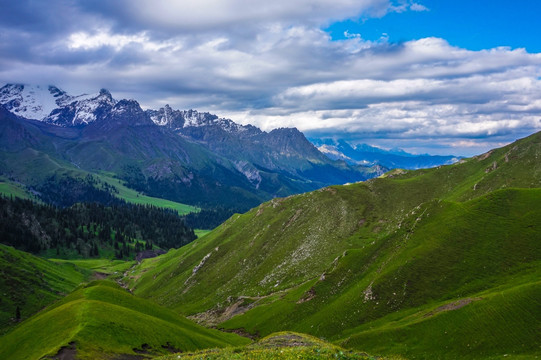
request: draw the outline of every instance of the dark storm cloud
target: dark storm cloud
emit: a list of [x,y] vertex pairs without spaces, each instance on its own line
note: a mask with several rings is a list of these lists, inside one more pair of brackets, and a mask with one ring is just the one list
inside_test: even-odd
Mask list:
[[75,27],[76,24],[83,20],[78,12],[76,7],[72,1],[64,1],[60,0],[46,1],[19,0],[17,1],[2,1],[2,11],[0,11],[0,23],[2,28],[25,33],[46,34],[48,35],[60,33]]

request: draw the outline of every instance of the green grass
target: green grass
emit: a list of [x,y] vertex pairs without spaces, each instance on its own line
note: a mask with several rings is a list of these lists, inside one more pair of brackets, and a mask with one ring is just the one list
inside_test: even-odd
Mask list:
[[0,339],[0,359],[33,359],[55,356],[61,348],[71,343],[75,346],[78,359],[108,359],[125,354],[135,356],[138,349],[152,355],[156,355],[168,353],[167,347],[180,351],[192,351],[204,348],[246,344],[250,341],[237,335],[203,328],[171,311],[146,300],[135,297],[110,281],[97,281],[81,287],[65,298],[24,322],[12,331]]
[[262,339],[256,343],[241,347],[237,347],[221,349],[210,349],[191,353],[177,354],[160,357],[159,360],[194,359],[223,360],[236,359],[268,360],[280,358],[281,359],[303,359],[307,360],[314,359],[368,360],[375,360],[376,358],[367,354],[350,351],[308,335],[304,334],[289,332],[278,332]]
[[198,212],[200,209],[196,207],[168,200],[153,197],[142,194],[137,191],[125,186],[121,180],[102,174],[96,175],[100,180],[118,189],[118,194],[113,194],[117,197],[131,203],[143,205],[150,205],[162,208],[170,209],[176,211],[181,215],[193,212]]
[[17,306],[19,306],[23,320],[70,292],[90,275],[90,271],[76,267],[72,264],[58,264],[29,254],[4,245],[0,245],[0,295],[0,334],[5,332],[17,324],[14,320]]
[[53,259],[48,259],[51,261],[60,264],[72,264],[78,267],[78,268],[91,270],[91,271],[109,275],[117,275],[119,276],[136,264],[136,261],[113,260],[107,259],[89,259],[75,260]]
[[[537,288],[535,281],[540,266],[541,170],[541,132],[483,156],[466,160],[458,164],[431,169],[406,172],[347,186],[338,186],[283,199],[275,199],[241,215],[236,215],[201,239],[159,258],[147,260],[133,269],[126,280],[134,292],[182,313],[231,330],[240,329],[263,336],[282,330],[291,330],[337,340],[364,324],[368,326],[389,326],[393,314],[411,315],[432,307],[485,293],[490,294],[502,287],[510,289],[521,285]],[[468,333],[469,339],[480,344],[473,353],[481,357],[503,356],[506,349],[514,349],[515,355],[534,356],[541,343],[537,341],[530,347],[519,344],[494,347],[483,339],[496,324],[487,313],[480,312],[479,327],[482,331]],[[532,295],[525,295],[522,301],[530,306],[525,312],[513,308],[517,325],[510,329],[512,339],[531,339]],[[445,357],[445,348],[436,345],[428,349],[429,340],[410,352],[389,343],[389,353],[419,356],[423,350],[435,357]],[[504,307],[493,306],[493,319],[504,318]],[[471,326],[464,317],[455,327]],[[364,349],[361,341],[343,343]],[[504,334],[505,324],[502,320],[498,334]],[[365,348],[380,351],[380,347],[369,345]],[[528,279],[523,285],[518,279]]]
[[34,149],[27,148],[23,150],[15,153],[5,152],[0,152],[0,159],[4,162],[6,169],[10,169],[10,173],[12,174],[22,182],[26,184],[34,184],[44,180],[57,172],[68,172],[70,171],[77,172],[77,170],[67,163],[52,158],[45,153]]
[[194,230],[194,231],[197,237],[200,238],[201,238],[211,232],[212,230],[195,229]]
[[[22,182],[29,185],[36,185],[41,183],[53,175],[60,177],[64,176],[78,178],[84,178],[89,174],[108,184],[113,186],[118,190],[118,194],[114,195],[130,203],[155,206],[177,211],[181,215],[201,210],[196,207],[176,202],[144,195],[133,189],[126,187],[123,182],[112,177],[114,173],[101,173],[85,171],[75,167],[70,163],[53,158],[44,152],[28,148],[15,153],[0,152],[0,161],[4,161],[6,167]],[[26,198],[30,195],[17,185],[4,181],[0,185],[0,193],[22,197]]]
[[376,323],[372,323],[350,332],[349,336],[338,342],[343,346],[350,348],[357,348],[384,355],[400,354],[408,358],[431,359],[435,358],[444,359],[513,358],[541,358],[541,351],[539,344],[541,316],[539,312],[541,305],[541,281],[529,283],[498,291],[484,292],[473,298],[472,302],[458,309],[438,312],[435,307],[425,308],[413,314],[393,314],[391,319],[382,319]]
[[6,197],[11,197],[9,196],[18,197],[24,199],[30,199],[35,200],[35,198],[23,188],[19,185],[12,182],[0,180],[0,194],[5,196]]

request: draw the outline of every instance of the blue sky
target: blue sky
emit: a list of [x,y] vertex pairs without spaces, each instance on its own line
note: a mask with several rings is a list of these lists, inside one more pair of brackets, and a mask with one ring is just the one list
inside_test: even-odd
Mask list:
[[108,88],[116,99],[134,98],[145,108],[158,108],[167,104],[175,108],[208,111],[244,124],[250,123],[267,130],[279,127],[296,127],[311,137],[336,138],[388,148],[399,147],[411,152],[442,154],[475,155],[541,130],[541,44],[537,17],[541,12],[540,0],[501,1],[475,0],[466,1],[404,0],[176,0],[82,0],[16,1],[0,0],[0,83],[54,84],[72,94],[91,93]]
[[471,50],[480,50],[503,46],[514,48],[524,48],[530,52],[541,52],[541,28],[539,24],[541,11],[541,1],[535,0],[520,0],[516,1],[504,0],[425,0],[418,3],[425,7],[427,11],[409,11],[389,13],[382,17],[363,17],[336,22],[323,29],[330,33],[333,39],[345,39],[345,31],[355,34],[360,34],[364,40],[378,40],[385,34],[391,42],[399,42],[430,37],[437,37],[445,39],[452,45]]

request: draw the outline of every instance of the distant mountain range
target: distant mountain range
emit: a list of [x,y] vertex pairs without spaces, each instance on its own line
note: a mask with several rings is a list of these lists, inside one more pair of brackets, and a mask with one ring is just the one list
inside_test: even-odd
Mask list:
[[419,169],[451,164],[459,161],[461,157],[449,155],[410,154],[400,149],[392,150],[386,150],[365,144],[352,145],[345,140],[323,139],[312,139],[311,137],[310,141],[323,153],[333,160],[342,160],[351,165],[359,165],[370,166],[379,165],[391,169],[395,168],[410,169]]
[[0,89],[0,165],[0,176],[33,188],[51,176],[74,176],[79,171],[110,175],[122,180],[130,187],[149,195],[203,207],[222,206],[243,211],[271,198],[309,191],[329,185],[360,181],[382,174],[386,169],[380,166],[351,165],[343,161],[331,160],[316,148],[296,128],[282,128],[267,132],[250,125],[240,125],[228,119],[192,110],[184,111],[174,110],[167,105],[159,110],[143,110],[136,100],[115,100],[109,91],[102,89],[97,94],[72,96],[54,86],[47,87],[7,84]]

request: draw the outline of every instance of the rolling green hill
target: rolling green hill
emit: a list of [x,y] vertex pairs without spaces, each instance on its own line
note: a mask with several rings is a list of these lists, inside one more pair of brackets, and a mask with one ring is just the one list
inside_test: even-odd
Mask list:
[[268,336],[255,343],[240,347],[231,347],[223,349],[210,349],[189,353],[168,355],[157,359],[162,360],[197,359],[217,360],[240,359],[260,360],[275,359],[279,358],[284,359],[329,359],[352,360],[374,360],[375,358],[367,354],[350,351],[309,335],[291,332],[279,332]]
[[496,357],[505,355],[540,356],[539,309],[541,242],[541,132],[510,145],[453,165],[418,171],[394,171],[381,178],[347,186],[336,186],[305,194],[267,202],[243,215],[236,215],[203,238],[159,258],[146,260],[125,280],[136,294],[149,298],[207,324],[230,329],[240,329],[261,336],[282,330],[300,331],[334,340],[345,346],[388,355],[396,354],[419,358]]
[[204,348],[247,344],[249,340],[236,335],[203,328],[171,311],[146,300],[135,297],[111,281],[95,281],[78,289],[63,299],[25,321],[12,331],[0,339],[0,359],[33,359],[50,358],[70,353],[80,359],[138,358],[182,351],[192,351]]
[[0,244],[0,299],[0,335],[17,324],[19,320],[15,318],[19,306],[20,320],[24,320],[41,309],[64,296],[70,292],[90,275],[90,271],[76,267],[72,264],[58,264],[15,249],[11,247]]

